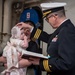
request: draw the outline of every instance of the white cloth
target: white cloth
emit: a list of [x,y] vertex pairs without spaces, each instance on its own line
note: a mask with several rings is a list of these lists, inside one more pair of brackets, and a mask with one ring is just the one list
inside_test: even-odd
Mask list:
[[[7,60],[7,69],[2,72],[3,75],[5,72],[10,72],[10,75],[26,75],[26,70],[27,68],[19,68],[19,64],[18,64],[18,52],[22,52],[22,51],[19,51],[19,46],[18,46],[19,44],[17,45],[17,47],[14,47],[11,43],[8,42],[6,47],[4,48],[4,50],[3,50],[3,56],[6,57]],[[17,67],[14,69],[9,70],[9,69],[14,66],[14,67]],[[16,42],[19,42],[14,40],[14,41],[12,41],[13,42],[15,41],[15,44]],[[14,56],[14,58],[12,58],[12,55]],[[18,51],[17,51],[18,50]],[[16,69],[17,68],[17,69]]]
[[[8,72],[10,72],[10,75],[26,75],[26,69],[28,68],[19,68],[18,59],[18,53],[23,51],[19,50],[20,46],[20,44],[24,41],[20,40],[21,33],[21,29],[19,27],[15,26],[11,29],[11,35],[12,35],[10,39],[10,44],[8,41],[7,44],[3,51],[3,56],[6,57],[7,61],[7,69],[6,69],[1,73],[4,74]],[[13,67],[16,67],[12,69],[9,69]]]
[[21,28],[17,27],[19,26],[14,26],[11,30],[11,34],[13,38],[20,38],[21,32]]

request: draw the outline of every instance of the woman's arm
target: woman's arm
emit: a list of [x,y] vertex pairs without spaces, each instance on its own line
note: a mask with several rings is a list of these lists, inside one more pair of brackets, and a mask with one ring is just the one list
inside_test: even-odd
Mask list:
[[25,59],[21,59],[19,62],[19,68],[27,67],[31,65],[32,64],[29,60]]
[[0,62],[2,63],[6,63],[6,58],[2,56],[0,58]]

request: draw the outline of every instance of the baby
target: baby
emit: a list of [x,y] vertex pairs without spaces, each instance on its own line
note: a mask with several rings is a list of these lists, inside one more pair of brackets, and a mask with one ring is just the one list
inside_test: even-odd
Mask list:
[[11,35],[10,42],[7,42],[7,44],[3,51],[3,57],[5,57],[7,61],[7,69],[2,72],[2,74],[8,75],[6,74],[11,75],[25,75],[26,73],[26,68],[19,68],[19,63],[18,65],[19,60],[18,59],[18,55],[19,57],[22,53],[21,49],[18,48],[22,48],[26,49],[28,46],[28,39],[26,35],[25,37],[24,30],[19,28],[20,27],[14,26],[11,31]]

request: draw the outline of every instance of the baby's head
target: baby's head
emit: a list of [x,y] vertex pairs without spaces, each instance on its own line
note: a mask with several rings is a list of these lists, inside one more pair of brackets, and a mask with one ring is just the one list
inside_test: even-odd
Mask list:
[[20,30],[22,29],[17,26],[14,26],[11,30],[11,34],[12,36],[11,37],[15,39],[22,39],[20,38],[22,33],[23,33],[23,30]]
[[[15,26],[11,29],[11,37],[15,39],[22,39],[23,41],[24,37],[25,36],[26,36],[30,39],[31,32],[27,29],[26,30],[24,29],[19,28],[21,27]],[[33,27],[35,27],[35,24],[31,21],[25,21],[24,23],[31,25]]]

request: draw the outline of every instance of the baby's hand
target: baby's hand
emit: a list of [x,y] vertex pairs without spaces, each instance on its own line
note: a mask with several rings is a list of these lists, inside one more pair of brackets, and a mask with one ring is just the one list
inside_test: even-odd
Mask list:
[[23,41],[21,45],[21,47],[26,48],[28,47],[28,43],[26,43]]
[[21,42],[21,46],[27,48],[28,46],[28,42],[27,38],[28,40],[27,36],[24,36],[24,39],[22,43]]
[[27,41],[28,38],[25,34],[24,39],[24,41]]

